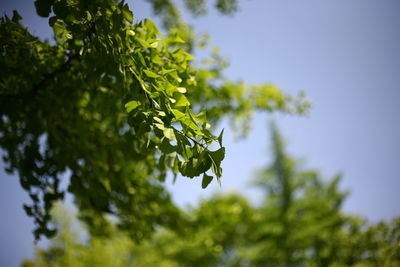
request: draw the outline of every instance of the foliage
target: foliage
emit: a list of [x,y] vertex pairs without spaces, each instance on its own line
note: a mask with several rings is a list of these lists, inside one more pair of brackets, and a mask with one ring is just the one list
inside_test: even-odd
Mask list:
[[324,183],[316,171],[302,171],[294,159],[288,156],[284,150],[283,142],[276,128],[272,126],[274,160],[271,165],[260,173],[255,183],[264,191],[264,201],[258,208],[249,204],[246,198],[234,193],[223,195],[216,195],[210,199],[202,200],[198,207],[189,209],[182,218],[182,227],[176,230],[162,228],[157,231],[155,235],[139,244],[134,243],[119,232],[115,232],[110,239],[91,237],[87,242],[79,243],[77,239],[65,234],[71,232],[70,227],[61,227],[62,231],[47,250],[38,250],[36,258],[32,261],[25,261],[25,266],[80,266],[79,264],[95,266],[108,266],[113,259],[120,261],[112,266],[273,266],[400,266],[400,217],[392,221],[369,225],[359,217],[345,215],[339,210],[346,194],[338,190],[338,177]]
[[[182,24],[182,19],[179,8],[177,8],[173,0],[146,0],[151,4],[154,14],[162,16],[163,25],[167,28],[176,27]],[[185,7],[195,16],[201,16],[207,13],[207,0],[184,0]],[[215,0],[214,3],[215,8],[222,14],[229,15],[233,13],[238,10],[238,0]]]
[[[26,213],[34,218],[36,224],[35,237],[55,235],[55,230],[49,224],[51,207],[55,201],[62,199],[67,189],[74,197],[81,216],[90,226],[92,233],[107,233],[108,223],[104,216],[110,214],[116,217],[120,228],[128,230],[133,238],[140,239],[152,232],[158,224],[175,227],[181,213],[172,203],[162,184],[168,172],[188,177],[203,176],[203,188],[216,178],[219,183],[222,172],[221,163],[225,155],[221,134],[213,135],[211,126],[226,116],[247,120],[254,110],[259,110],[304,113],[310,105],[304,99],[284,95],[279,89],[271,85],[246,86],[241,82],[226,81],[222,73],[225,63],[216,53],[202,67],[192,63],[194,57],[189,54],[197,44],[193,30],[181,21],[173,22],[171,10],[178,10],[172,1],[150,1],[155,10],[164,18],[169,33],[162,35],[150,19],[136,22],[127,4],[122,1],[35,0],[38,16],[47,17],[54,34],[53,42],[43,41],[32,35],[20,23],[21,17],[15,10],[12,18],[5,16],[0,19],[0,146],[5,152],[3,158],[8,173],[18,173],[21,185],[30,195],[32,203],[24,206]],[[217,6],[224,14],[235,10],[236,1],[218,0]],[[186,1],[195,14],[204,1]],[[68,189],[60,186],[65,179]]]
[[295,160],[289,157],[284,150],[284,143],[275,126],[271,124],[272,148],[274,155],[274,160],[270,167],[260,172],[256,184],[266,192],[265,204],[261,209],[256,224],[260,227],[255,227],[252,236],[255,245],[250,245],[247,253],[254,266],[300,266],[310,260],[318,266],[328,266],[331,258],[335,256],[335,251],[330,246],[330,240],[335,232],[343,226],[344,218],[340,212],[341,204],[347,194],[340,192],[337,188],[340,177],[336,177],[328,183],[323,183],[317,171],[302,171]]
[[52,245],[47,251],[36,249],[37,257],[35,262],[24,261],[21,266],[74,266],[78,267],[91,266],[130,266],[133,262],[130,256],[132,251],[133,243],[131,239],[127,236],[117,232],[114,228],[110,238],[98,237],[92,238],[88,241],[88,245],[84,245],[82,241],[81,230],[80,225],[72,220],[65,206],[59,204],[54,206],[53,211],[53,219],[58,228],[62,229],[52,240]]

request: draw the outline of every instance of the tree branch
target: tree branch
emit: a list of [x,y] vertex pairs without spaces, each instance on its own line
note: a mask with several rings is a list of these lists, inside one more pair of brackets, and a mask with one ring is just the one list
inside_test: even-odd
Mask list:
[[31,90],[27,92],[20,94],[0,94],[1,97],[24,98],[30,97],[36,95],[38,91],[46,85],[50,80],[54,79],[56,75],[60,73],[68,70],[71,66],[72,61],[80,56],[77,54],[73,55],[68,57],[68,60],[56,68],[56,69],[49,73],[44,74],[41,80],[35,84],[33,86]]
[[68,70],[71,66],[72,61],[80,56],[78,54],[74,54],[74,55],[68,57],[68,60],[62,64],[56,69],[52,72],[45,74],[41,80],[35,85],[33,87],[29,94],[31,94],[35,95],[39,90],[41,88],[47,84],[50,80],[54,79],[56,75],[60,73]]

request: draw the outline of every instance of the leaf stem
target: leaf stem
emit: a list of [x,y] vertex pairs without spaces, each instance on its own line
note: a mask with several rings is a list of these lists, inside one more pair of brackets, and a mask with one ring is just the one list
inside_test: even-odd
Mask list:
[[183,132],[179,130],[174,128],[177,132],[183,135],[188,138],[196,144],[200,145],[202,148],[207,150],[207,147],[203,144],[199,142],[193,138],[187,135]]
[[148,92],[148,91],[141,82],[138,77],[134,70],[133,70],[131,65],[128,65],[124,67],[127,68],[132,75],[135,81],[139,86],[141,90],[142,90],[146,97],[150,105],[150,107],[153,107],[152,99]]

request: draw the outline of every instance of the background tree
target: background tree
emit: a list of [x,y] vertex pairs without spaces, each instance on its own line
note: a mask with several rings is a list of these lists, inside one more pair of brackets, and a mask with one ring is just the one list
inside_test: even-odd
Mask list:
[[[205,199],[196,207],[188,209],[182,217],[182,227],[174,230],[164,228],[158,229],[155,235],[137,245],[116,231],[109,240],[102,237],[90,236],[87,242],[77,242],[78,238],[71,239],[64,231],[71,232],[71,227],[61,227],[62,231],[47,250],[38,250],[36,260],[25,262],[25,266],[32,264],[36,266],[72,266],[63,264],[71,254],[74,262],[98,262],[98,266],[105,266],[118,255],[118,260],[123,260],[119,266],[295,266],[397,266],[400,262],[400,222],[398,218],[390,222],[383,222],[370,226],[361,218],[347,215],[340,211],[341,205],[347,194],[338,190],[339,177],[326,182],[322,181],[317,171],[303,171],[297,162],[285,152],[282,138],[274,125],[271,126],[273,159],[272,164],[260,173],[256,181],[257,186],[264,191],[264,201],[257,207],[250,205],[246,198],[234,193],[214,196],[209,199]],[[60,238],[65,241],[59,242]]]
[[248,254],[254,266],[300,266],[308,262],[313,262],[318,266],[328,266],[335,255],[335,248],[331,246],[330,241],[338,230],[343,226],[344,219],[340,211],[341,206],[346,194],[338,190],[339,175],[327,183],[323,181],[317,171],[302,170],[299,162],[289,156],[285,151],[284,142],[275,125],[271,123],[272,149],[274,158],[272,164],[260,173],[256,183],[265,193],[264,203],[259,212],[252,236],[253,241],[249,245]]
[[[172,22],[175,8],[172,1],[151,1],[156,12],[163,16],[168,34],[162,36],[154,23],[149,19],[137,23],[127,4],[110,0],[93,1],[37,0],[35,4],[38,15],[49,18],[49,24],[54,32],[54,40],[50,43],[33,36],[20,24],[21,16],[15,11],[11,20],[8,16],[1,17],[0,32],[0,145],[5,152],[4,159],[7,173],[18,173],[21,185],[31,198],[33,202],[24,206],[26,213],[35,219],[35,238],[54,235],[55,229],[49,225],[52,203],[63,198],[66,191],[72,194],[83,219],[89,224],[92,234],[107,234],[109,224],[104,215],[113,215],[117,219],[119,228],[127,230],[133,238],[139,240],[153,231],[157,225],[176,226],[180,212],[172,203],[162,184],[168,171],[191,178],[202,175],[204,188],[216,177],[219,182],[222,172],[221,163],[226,152],[222,144],[222,132],[214,136],[211,126],[227,115],[245,120],[255,110],[304,113],[309,105],[304,99],[287,96],[272,85],[248,86],[227,81],[220,72],[226,64],[215,54],[207,66],[199,66],[192,63],[194,59],[189,53],[197,44],[193,31],[181,21]],[[237,1],[217,1],[217,7],[223,12],[233,11]],[[186,1],[195,14],[204,1]],[[60,187],[61,179],[68,179],[68,189]]]

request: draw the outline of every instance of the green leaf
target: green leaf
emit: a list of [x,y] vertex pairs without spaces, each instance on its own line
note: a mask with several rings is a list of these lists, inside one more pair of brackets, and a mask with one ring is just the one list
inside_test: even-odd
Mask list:
[[222,147],[216,151],[209,151],[209,153],[208,154],[212,162],[211,167],[211,168],[213,172],[217,177],[217,182],[218,180],[219,185],[221,185],[220,178],[222,175],[222,168],[220,167],[221,163],[225,156],[225,149],[226,148]]
[[178,92],[179,92],[183,94],[187,92],[186,88],[182,87],[179,87],[177,88]]
[[149,70],[143,70],[146,75],[147,76],[151,78],[157,78],[161,76]]
[[125,4],[123,7],[122,11],[123,13],[124,18],[130,23],[134,22],[133,21],[133,14],[129,9],[128,4]]
[[176,109],[171,109],[171,111],[176,119],[176,120],[180,121],[181,120],[185,117],[187,116],[182,112]]
[[194,57],[190,54],[185,51],[183,51],[184,57],[185,55],[185,60],[195,60],[195,57]]
[[198,159],[198,162],[196,166],[195,166],[199,173],[204,173],[208,170],[210,169],[212,162],[209,156],[208,155],[208,151],[204,150],[200,155]]
[[198,175],[196,171],[193,166],[193,162],[191,159],[190,161],[182,163],[181,167],[180,171],[181,170],[182,175],[186,176],[187,177],[192,178]]
[[164,153],[169,154],[175,152],[177,149],[177,147],[170,144],[170,143],[167,138],[164,138],[159,146],[161,151]]
[[223,128],[219,136],[218,137],[218,141],[220,146],[222,147],[222,141],[224,130]]
[[196,116],[196,118],[200,123],[205,124],[206,122],[206,112],[204,111],[199,112]]
[[165,128],[163,132],[165,137],[169,139],[170,140],[176,140],[175,133],[174,135],[174,130],[171,128]]
[[187,99],[185,95],[178,93],[177,92],[175,99],[176,101],[174,105],[176,107],[184,107],[190,105],[190,103],[188,99]]
[[139,60],[145,68],[147,65],[145,60],[142,54],[143,53],[137,53],[137,55],[139,59]]
[[125,104],[125,107],[128,113],[135,109],[142,104],[140,103],[142,102],[134,100],[132,101],[131,101]]
[[216,174],[217,180],[219,185],[221,186],[221,183],[220,178],[222,175],[222,168],[218,166],[213,162],[211,166],[211,168],[214,174]]
[[55,37],[56,36],[60,36],[64,31],[64,29],[62,25],[59,21],[56,21],[53,25],[53,29]]
[[188,140],[188,138],[182,134],[178,132],[176,134],[177,140],[181,142],[182,144],[182,145],[186,146],[190,146],[191,144]]
[[210,183],[213,180],[213,176],[210,176],[205,173],[204,173],[202,181],[202,188],[205,189]]
[[154,115],[153,119],[160,124],[164,125],[164,122],[159,118],[155,116]]
[[154,42],[150,44],[150,47],[155,48],[157,47],[159,43],[158,42]]
[[224,160],[225,154],[225,149],[226,148],[222,147],[221,148],[215,151],[209,151],[209,154],[213,160],[217,165],[219,165],[218,163],[222,162],[223,158]]
[[163,131],[165,130],[165,128],[163,124],[158,123],[154,123],[154,126]]
[[176,69],[163,69],[162,68],[161,73],[165,75],[166,74],[176,71]]
[[156,36],[161,34],[158,30],[154,22],[149,19],[145,19],[144,21],[144,25],[148,32],[151,34]]
[[177,35],[177,36],[174,37],[173,42],[180,43],[185,43],[185,41]]
[[176,154],[173,165],[172,170],[174,173],[179,173],[180,166],[181,164],[177,155]]

